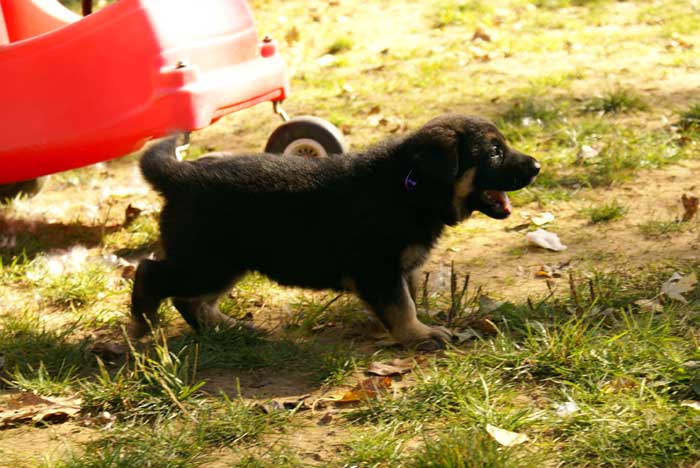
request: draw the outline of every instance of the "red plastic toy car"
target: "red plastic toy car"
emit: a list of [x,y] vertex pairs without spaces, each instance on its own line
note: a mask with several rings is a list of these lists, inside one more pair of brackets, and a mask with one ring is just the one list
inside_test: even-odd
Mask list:
[[[40,176],[115,158],[137,150],[147,141],[174,132],[188,132],[206,127],[225,115],[263,102],[279,103],[289,95],[285,65],[271,39],[259,40],[251,12],[245,0],[120,0],[84,18],[69,11],[55,0],[0,0],[0,191],[0,196],[12,196],[22,190],[30,190]],[[329,123],[315,117],[301,117],[288,121],[272,133],[265,151],[287,154],[322,154],[342,153],[346,149],[340,132]]]

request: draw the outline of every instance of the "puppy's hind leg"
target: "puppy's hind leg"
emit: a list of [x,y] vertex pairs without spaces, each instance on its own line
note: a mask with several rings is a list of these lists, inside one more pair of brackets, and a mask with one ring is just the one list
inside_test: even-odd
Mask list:
[[135,273],[132,293],[130,335],[136,339],[149,333],[151,329],[156,327],[159,321],[158,314],[158,308],[160,303],[167,295],[165,291],[167,287],[167,267],[165,262],[145,259],[140,263]]
[[408,347],[413,347],[423,350],[432,350],[444,348],[445,344],[451,340],[452,333],[444,327],[435,327],[424,324],[418,320],[415,305],[410,293],[408,284],[405,278],[399,277],[391,281],[378,283],[370,282],[358,283],[358,293],[396,341]]

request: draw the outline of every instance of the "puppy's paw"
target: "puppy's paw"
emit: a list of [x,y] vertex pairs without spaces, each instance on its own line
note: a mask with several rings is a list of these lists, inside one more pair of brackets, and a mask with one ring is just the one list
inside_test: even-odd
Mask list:
[[127,333],[129,338],[132,339],[137,340],[151,333],[152,329],[147,323],[135,320],[132,319],[127,327]]
[[412,326],[404,329],[400,335],[395,337],[402,345],[422,351],[433,351],[445,348],[447,343],[451,341],[453,336],[452,332],[446,328],[441,326],[429,326],[419,322],[415,322]]

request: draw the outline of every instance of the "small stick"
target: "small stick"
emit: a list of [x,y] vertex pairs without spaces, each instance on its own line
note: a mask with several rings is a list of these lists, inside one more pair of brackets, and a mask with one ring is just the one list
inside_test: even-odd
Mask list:
[[425,313],[428,314],[429,312],[428,286],[430,272],[425,271],[427,272],[424,272],[424,279],[422,287],[422,295],[423,297],[422,301],[422,305]]
[[571,295],[573,300],[576,307],[577,312],[581,313],[582,311],[579,300],[574,279],[573,272],[569,272],[569,280]]
[[592,278],[589,278],[589,285],[590,297],[591,303],[595,302],[597,298],[596,296],[594,284]]

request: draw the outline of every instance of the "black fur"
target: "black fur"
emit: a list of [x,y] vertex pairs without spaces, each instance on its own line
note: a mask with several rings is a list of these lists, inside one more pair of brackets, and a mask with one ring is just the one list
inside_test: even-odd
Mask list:
[[[406,137],[381,143],[361,153],[318,159],[309,159],[265,154],[230,157],[206,157],[194,162],[178,162],[175,158],[176,138],[170,138],[149,148],[141,160],[142,173],[148,182],[163,195],[165,201],[160,222],[164,260],[143,260],[137,271],[132,299],[134,334],[141,335],[157,322],[157,306],[163,298],[174,297],[174,304],[192,327],[232,322],[216,310],[216,298],[227,290],[247,271],[257,270],[280,283],[316,289],[352,290],[361,297],[394,337],[408,345],[428,342],[428,347],[440,346],[450,336],[445,330],[426,326],[417,321],[413,301],[407,296],[413,271],[418,268],[446,225],[456,224],[477,209],[492,215],[479,194],[488,189],[514,190],[530,183],[540,168],[534,159],[506,148],[501,135],[489,121],[475,117],[447,114]],[[507,153],[498,167],[494,167],[492,148],[496,139]],[[457,184],[468,184],[468,192],[459,197]]]

